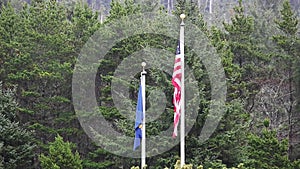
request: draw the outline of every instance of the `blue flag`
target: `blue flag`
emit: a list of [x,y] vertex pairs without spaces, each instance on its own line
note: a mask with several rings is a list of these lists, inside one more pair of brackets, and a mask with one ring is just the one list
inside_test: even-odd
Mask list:
[[142,137],[142,132],[140,124],[141,125],[142,125],[143,119],[143,109],[142,92],[142,87],[140,84],[138,95],[138,99],[136,109],[136,117],[134,129],[135,129],[135,134],[134,145],[133,150],[134,150],[138,147],[140,146]]

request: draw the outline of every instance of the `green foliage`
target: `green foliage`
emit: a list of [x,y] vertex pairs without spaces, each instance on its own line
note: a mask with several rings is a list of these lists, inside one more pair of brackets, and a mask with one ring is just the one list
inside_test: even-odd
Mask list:
[[[33,0],[31,5],[26,5],[17,12],[9,4],[2,2],[7,6],[1,6],[0,27],[0,79],[4,81],[5,88],[17,85],[16,94],[20,107],[16,107],[14,99],[1,95],[1,120],[1,130],[2,137],[0,141],[0,168],[28,168],[36,166],[27,161],[32,160],[32,144],[29,133],[22,129],[17,121],[31,124],[30,129],[34,129],[40,146],[38,151],[43,151],[44,144],[57,133],[80,145],[76,147],[85,160],[81,161],[78,153],[72,153],[70,144],[63,142],[62,138],[58,136],[55,142],[50,143],[49,152],[41,154],[40,159],[43,167],[56,169],[73,167],[94,169],[123,167],[128,168],[139,160],[118,157],[94,146],[83,132],[77,120],[72,106],[71,77],[76,59],[82,48],[89,39],[99,28],[126,16],[139,15],[143,11],[150,11],[157,6],[146,6],[155,3],[148,1],[141,5],[137,5],[133,0],[118,1],[112,0],[110,14],[102,25],[98,20],[98,13],[94,12],[86,5],[76,4],[75,8],[68,9],[56,1],[49,1]],[[187,161],[195,166],[202,164],[197,168],[225,168],[235,166],[242,169],[246,166],[271,167],[283,167],[283,163],[290,167],[299,168],[299,161],[292,163],[287,160],[287,141],[277,141],[274,132],[265,130],[261,135],[250,134],[246,139],[249,129],[249,120],[254,97],[261,85],[258,80],[263,79],[268,79],[269,53],[270,49],[260,37],[263,30],[267,30],[267,37],[272,36],[279,48],[272,47],[271,53],[279,51],[285,51],[284,55],[280,54],[282,61],[272,70],[285,72],[285,69],[294,73],[287,77],[294,80],[291,89],[296,88],[296,93],[288,103],[298,96],[300,92],[299,54],[300,44],[297,32],[298,20],[287,1],[283,5],[281,20],[275,20],[282,34],[277,34],[276,30],[269,26],[268,18],[257,20],[256,16],[247,15],[241,0],[234,9],[231,23],[224,23],[224,30],[214,27],[208,28],[194,1],[187,1],[179,0],[173,14],[178,17],[182,12],[187,15],[187,19],[199,28],[209,39],[221,58],[226,75],[228,90],[226,113],[214,134],[207,142],[203,143],[199,141],[198,137],[207,116],[210,99],[210,84],[205,67],[197,58],[192,49],[186,48],[186,63],[192,69],[198,84],[197,89],[200,93],[200,106],[197,121],[186,138],[187,152]],[[132,121],[126,119],[121,113],[113,105],[111,85],[113,79],[125,85],[130,88],[130,98],[123,101],[129,104],[136,101],[138,83],[137,76],[128,84],[122,79],[114,79],[113,75],[116,68],[129,56],[148,47],[167,50],[173,53],[176,46],[176,40],[153,34],[143,34],[143,28],[139,34],[116,43],[101,62],[96,82],[100,109],[107,121],[111,122],[114,129],[128,136],[133,136]],[[147,70],[147,89],[152,90],[158,85],[165,94],[167,100],[171,100],[173,87],[170,82],[171,77],[157,69],[152,68]],[[172,104],[168,102],[163,114],[155,121],[148,124],[147,134],[156,135],[171,125]],[[156,168],[171,166],[176,162],[178,151],[178,145],[171,150],[158,156],[148,158],[150,166]],[[257,1],[258,5],[267,10],[277,10],[280,1],[270,0],[264,2]],[[300,128],[296,126],[298,118],[296,112],[299,108],[293,109],[296,113],[291,114],[292,120],[290,136],[295,136]],[[152,97],[155,103],[151,106],[156,113],[159,101],[159,97]],[[266,127],[272,125],[272,120],[263,122]],[[121,152],[132,147],[118,147]],[[108,32],[104,35],[114,37],[113,31]],[[165,11],[159,11],[162,19]],[[276,155],[268,159],[273,151]],[[249,140],[247,150],[243,149]],[[194,94],[188,90],[187,96]],[[186,165],[185,168],[192,168],[192,165]],[[202,55],[208,55],[204,49]],[[12,159],[7,163],[7,157]],[[20,113],[16,117],[15,112]],[[294,149],[295,153],[300,149]],[[15,153],[21,151],[27,153]],[[118,141],[123,142],[121,137]],[[9,144],[19,141],[13,145]]]
[[[227,168],[225,164],[223,164],[220,162],[212,162],[210,166],[211,167],[205,167],[205,168],[201,165],[197,166],[197,169],[251,169],[246,167],[245,167],[243,163],[238,164],[237,167]],[[180,160],[177,160],[174,166],[174,169],[192,169],[194,168],[192,164],[186,164],[182,166],[184,167],[180,167]],[[133,167],[130,168],[132,169],[139,169],[139,167],[137,166]],[[166,169],[170,169],[167,167],[163,168]],[[147,168],[146,166],[145,168]]]
[[281,21],[276,20],[276,22],[279,28],[280,29],[286,34],[291,35],[295,35],[297,32],[297,28],[298,22],[297,17],[293,11],[291,7],[291,5],[289,1],[284,1],[283,5],[283,9],[280,11],[281,15],[282,16]]
[[88,4],[82,5],[81,3],[77,3],[73,12],[73,17],[72,15],[71,20],[73,25],[71,31],[72,29],[72,41],[73,41],[76,53],[79,53],[81,49],[85,43],[95,31],[97,31],[100,26],[100,24],[97,18],[98,17],[98,13],[93,12],[87,5]]
[[245,166],[252,168],[271,169],[284,168],[288,169],[289,168],[294,168],[293,163],[288,158],[288,140],[286,139],[281,140],[281,141],[277,139],[275,131],[264,128],[261,133],[262,134],[257,135],[253,134],[250,134],[248,138],[248,143],[246,153],[247,158],[245,161]]
[[62,137],[58,135],[55,139],[55,141],[50,143],[49,144],[49,152],[47,155],[41,154],[39,158],[43,169],[82,169],[82,161],[78,152],[72,153],[72,144],[69,142],[64,142]]
[[213,162],[207,162],[203,165],[207,166],[204,168],[218,169],[220,169],[227,168],[225,164],[221,163],[223,162],[219,160],[217,160]]
[[106,23],[112,21],[110,20],[118,19],[123,16],[129,16],[141,12],[141,8],[139,6],[135,5],[134,6],[135,2],[132,0],[125,0],[123,5],[119,1],[115,0],[112,0],[111,5],[111,9],[109,13],[111,13],[110,14],[105,22]]
[[242,162],[243,158],[243,147],[246,143],[246,137],[249,130],[249,115],[245,113],[245,111],[242,106],[244,106],[236,101],[230,103],[233,105],[228,105],[225,116],[222,119],[218,127],[212,137],[204,143],[199,144],[197,140],[192,140],[191,145],[187,144],[191,147],[191,153],[187,156],[192,159],[190,163],[198,166],[200,161],[204,168],[214,166],[211,164],[220,164],[219,159],[224,164],[228,166],[234,166]]
[[[94,151],[89,153],[86,159],[83,160],[83,168],[96,169],[104,169],[114,167],[116,162],[113,160],[112,159],[116,158],[115,156],[106,151],[101,148],[99,148]],[[99,159],[100,158],[102,159]]]
[[[223,118],[214,134],[204,143],[200,143],[199,139],[193,134],[199,134],[206,118],[207,112],[207,106],[210,101],[209,94],[204,93],[202,100],[201,106],[203,106],[199,112],[197,124],[195,126],[194,130],[192,130],[186,140],[187,147],[192,147],[187,150],[187,156],[188,162],[192,163],[194,166],[199,165],[200,160],[204,167],[212,166],[211,163],[221,159],[227,165],[232,166],[239,163],[242,159],[241,155],[242,151],[241,147],[244,143],[245,136],[248,130],[248,124],[249,116],[246,111],[244,106],[241,101],[236,98],[248,96],[250,92],[247,91],[245,87],[245,80],[248,78],[243,79],[245,68],[240,66],[237,61],[239,56],[244,59],[243,54],[250,50],[254,51],[254,49],[249,49],[252,42],[251,34],[254,29],[253,26],[253,18],[244,16],[242,4],[241,3],[235,8],[236,14],[232,19],[232,24],[224,24],[226,32],[221,31],[215,27],[208,31],[205,23],[201,24],[201,16],[200,19],[195,9],[195,4],[192,2],[179,1],[177,8],[176,14],[184,13],[187,14],[187,19],[191,18],[191,19],[204,33],[215,47],[218,53],[221,57],[225,72],[229,90],[228,93],[228,100],[226,114]],[[193,60],[190,65],[193,65],[195,75],[199,77],[198,82],[200,81],[199,88],[204,88],[204,91],[210,92],[209,82],[206,82],[207,75],[203,67],[196,65],[197,61]],[[250,53],[248,61],[253,60]],[[246,90],[242,92],[245,96],[241,95],[241,90]],[[190,60],[187,55],[187,60]],[[246,49],[242,48],[241,46],[245,47]]]
[[14,96],[15,92],[12,90],[2,90],[2,85],[0,82],[0,134],[1,132],[0,141],[0,168],[3,167],[6,169],[32,168],[34,167],[32,162],[34,157],[34,149],[35,145],[33,142],[33,138],[32,134],[23,127],[18,121],[16,116],[17,110],[17,104]]
[[265,119],[263,122],[264,127],[268,128],[270,124],[270,120],[269,119]]
[[176,16],[180,16],[180,14],[185,14],[186,16],[185,20],[188,20],[195,25],[205,34],[209,33],[208,32],[208,29],[207,24],[204,20],[203,15],[200,13],[198,8],[194,1],[190,1],[178,0],[175,6],[176,10],[172,13]]
[[286,0],[283,5],[283,9],[279,12],[281,12],[281,16],[280,20],[275,20],[276,23],[278,27],[283,33],[284,34],[273,36],[273,39],[277,45],[281,47],[289,56],[288,55],[288,60],[296,61],[300,58],[297,57],[297,53],[299,53],[299,48],[298,50],[299,42],[299,38],[297,35],[298,27],[297,29],[298,23],[298,19],[294,12],[292,11],[290,3]]
[[[43,145],[49,139],[54,137],[56,133],[69,137],[73,141],[81,145],[78,151],[86,151],[87,146],[92,149],[86,136],[81,128],[73,109],[71,101],[72,95],[71,89],[73,68],[77,57],[82,47],[88,39],[99,27],[98,14],[92,11],[88,6],[77,3],[72,11],[64,6],[58,1],[36,1],[31,1],[30,5],[25,5],[18,11],[14,11],[14,8],[9,5],[5,6],[1,6],[0,25],[0,78],[6,88],[16,84],[16,96],[19,104],[18,111],[21,123],[28,123],[30,128],[35,130],[36,143],[39,143],[39,152],[43,152]],[[38,162],[35,157],[35,166]]]
[[298,60],[297,53],[299,53],[299,38],[297,34],[298,28],[297,29],[298,23],[298,19],[296,15],[291,8],[289,1],[285,1],[283,4],[283,9],[281,9],[280,14],[281,12],[281,16],[280,20],[275,20],[276,23],[278,27],[283,33],[284,34],[273,36],[273,39],[277,45],[281,47],[289,55],[289,60]]
[[239,4],[234,9],[235,15],[231,19],[231,23],[224,23],[225,31],[222,36],[223,36],[228,44],[228,48],[231,52],[233,54],[232,61],[239,69],[233,69],[238,70],[240,74],[233,74],[237,75],[234,79],[233,89],[236,91],[235,96],[243,98],[248,98],[245,101],[249,103],[257,91],[259,84],[256,80],[260,79],[260,78],[265,76],[265,69],[264,65],[268,63],[269,58],[267,54],[264,53],[259,44],[261,44],[260,39],[255,37],[254,26],[254,18],[245,14],[244,7],[241,0],[239,0]]
[[[299,132],[300,126],[299,124],[300,118],[299,112],[300,108],[300,96],[299,98],[300,90],[300,71],[299,66],[300,60],[299,56],[300,52],[299,48],[300,44],[300,40],[298,32],[298,25],[299,19],[296,15],[294,11],[292,10],[291,5],[289,1],[284,1],[283,7],[280,11],[281,15],[281,19],[275,21],[278,27],[283,33],[278,35],[272,36],[274,41],[284,52],[284,54],[281,54],[280,60],[281,68],[288,72],[284,74],[287,82],[289,86],[289,98],[293,103],[294,99],[296,102],[296,106],[290,104],[290,110],[288,111],[289,117],[289,123],[287,124],[288,128],[290,146],[289,144],[290,159],[299,159],[300,155],[299,153],[300,147],[300,142],[299,140],[300,136]],[[294,95],[294,90],[296,91]]]

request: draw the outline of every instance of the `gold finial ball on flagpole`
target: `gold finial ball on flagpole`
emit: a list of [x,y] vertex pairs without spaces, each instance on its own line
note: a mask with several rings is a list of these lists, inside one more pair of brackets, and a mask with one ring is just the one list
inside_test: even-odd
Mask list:
[[186,15],[185,14],[181,14],[180,17],[182,20],[185,19]]

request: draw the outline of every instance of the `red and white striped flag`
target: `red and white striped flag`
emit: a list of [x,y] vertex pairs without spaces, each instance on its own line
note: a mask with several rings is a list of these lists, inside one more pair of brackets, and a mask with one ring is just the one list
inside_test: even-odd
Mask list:
[[180,42],[178,42],[175,59],[174,69],[172,79],[172,83],[174,87],[173,103],[174,105],[174,126],[173,137],[174,139],[177,135],[177,130],[180,117],[181,105],[181,92],[182,68],[182,60],[183,58],[180,53]]

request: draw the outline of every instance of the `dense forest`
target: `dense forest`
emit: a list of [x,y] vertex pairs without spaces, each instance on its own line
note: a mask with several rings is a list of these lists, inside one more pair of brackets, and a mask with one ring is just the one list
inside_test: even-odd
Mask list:
[[[146,71],[147,139],[147,169],[179,168],[179,138],[172,139],[172,131],[174,114],[172,100],[174,88],[171,82],[173,67],[181,20],[178,15],[185,13],[185,31],[186,135],[186,164],[184,168],[224,169],[228,168],[253,169],[300,169],[300,38],[299,30],[300,0],[254,0],[250,2],[239,0],[224,1],[202,0],[194,1],[176,0],[168,0],[157,2],[150,0],[136,1],[132,0],[92,1],[80,1],[32,0],[28,1],[0,0],[0,21],[0,169],[102,169],[135,168],[140,165],[140,150],[133,151],[135,107],[137,102],[141,62],[147,62]],[[207,118],[218,123],[216,127],[210,125],[207,138],[203,138],[202,130],[206,125]]]

